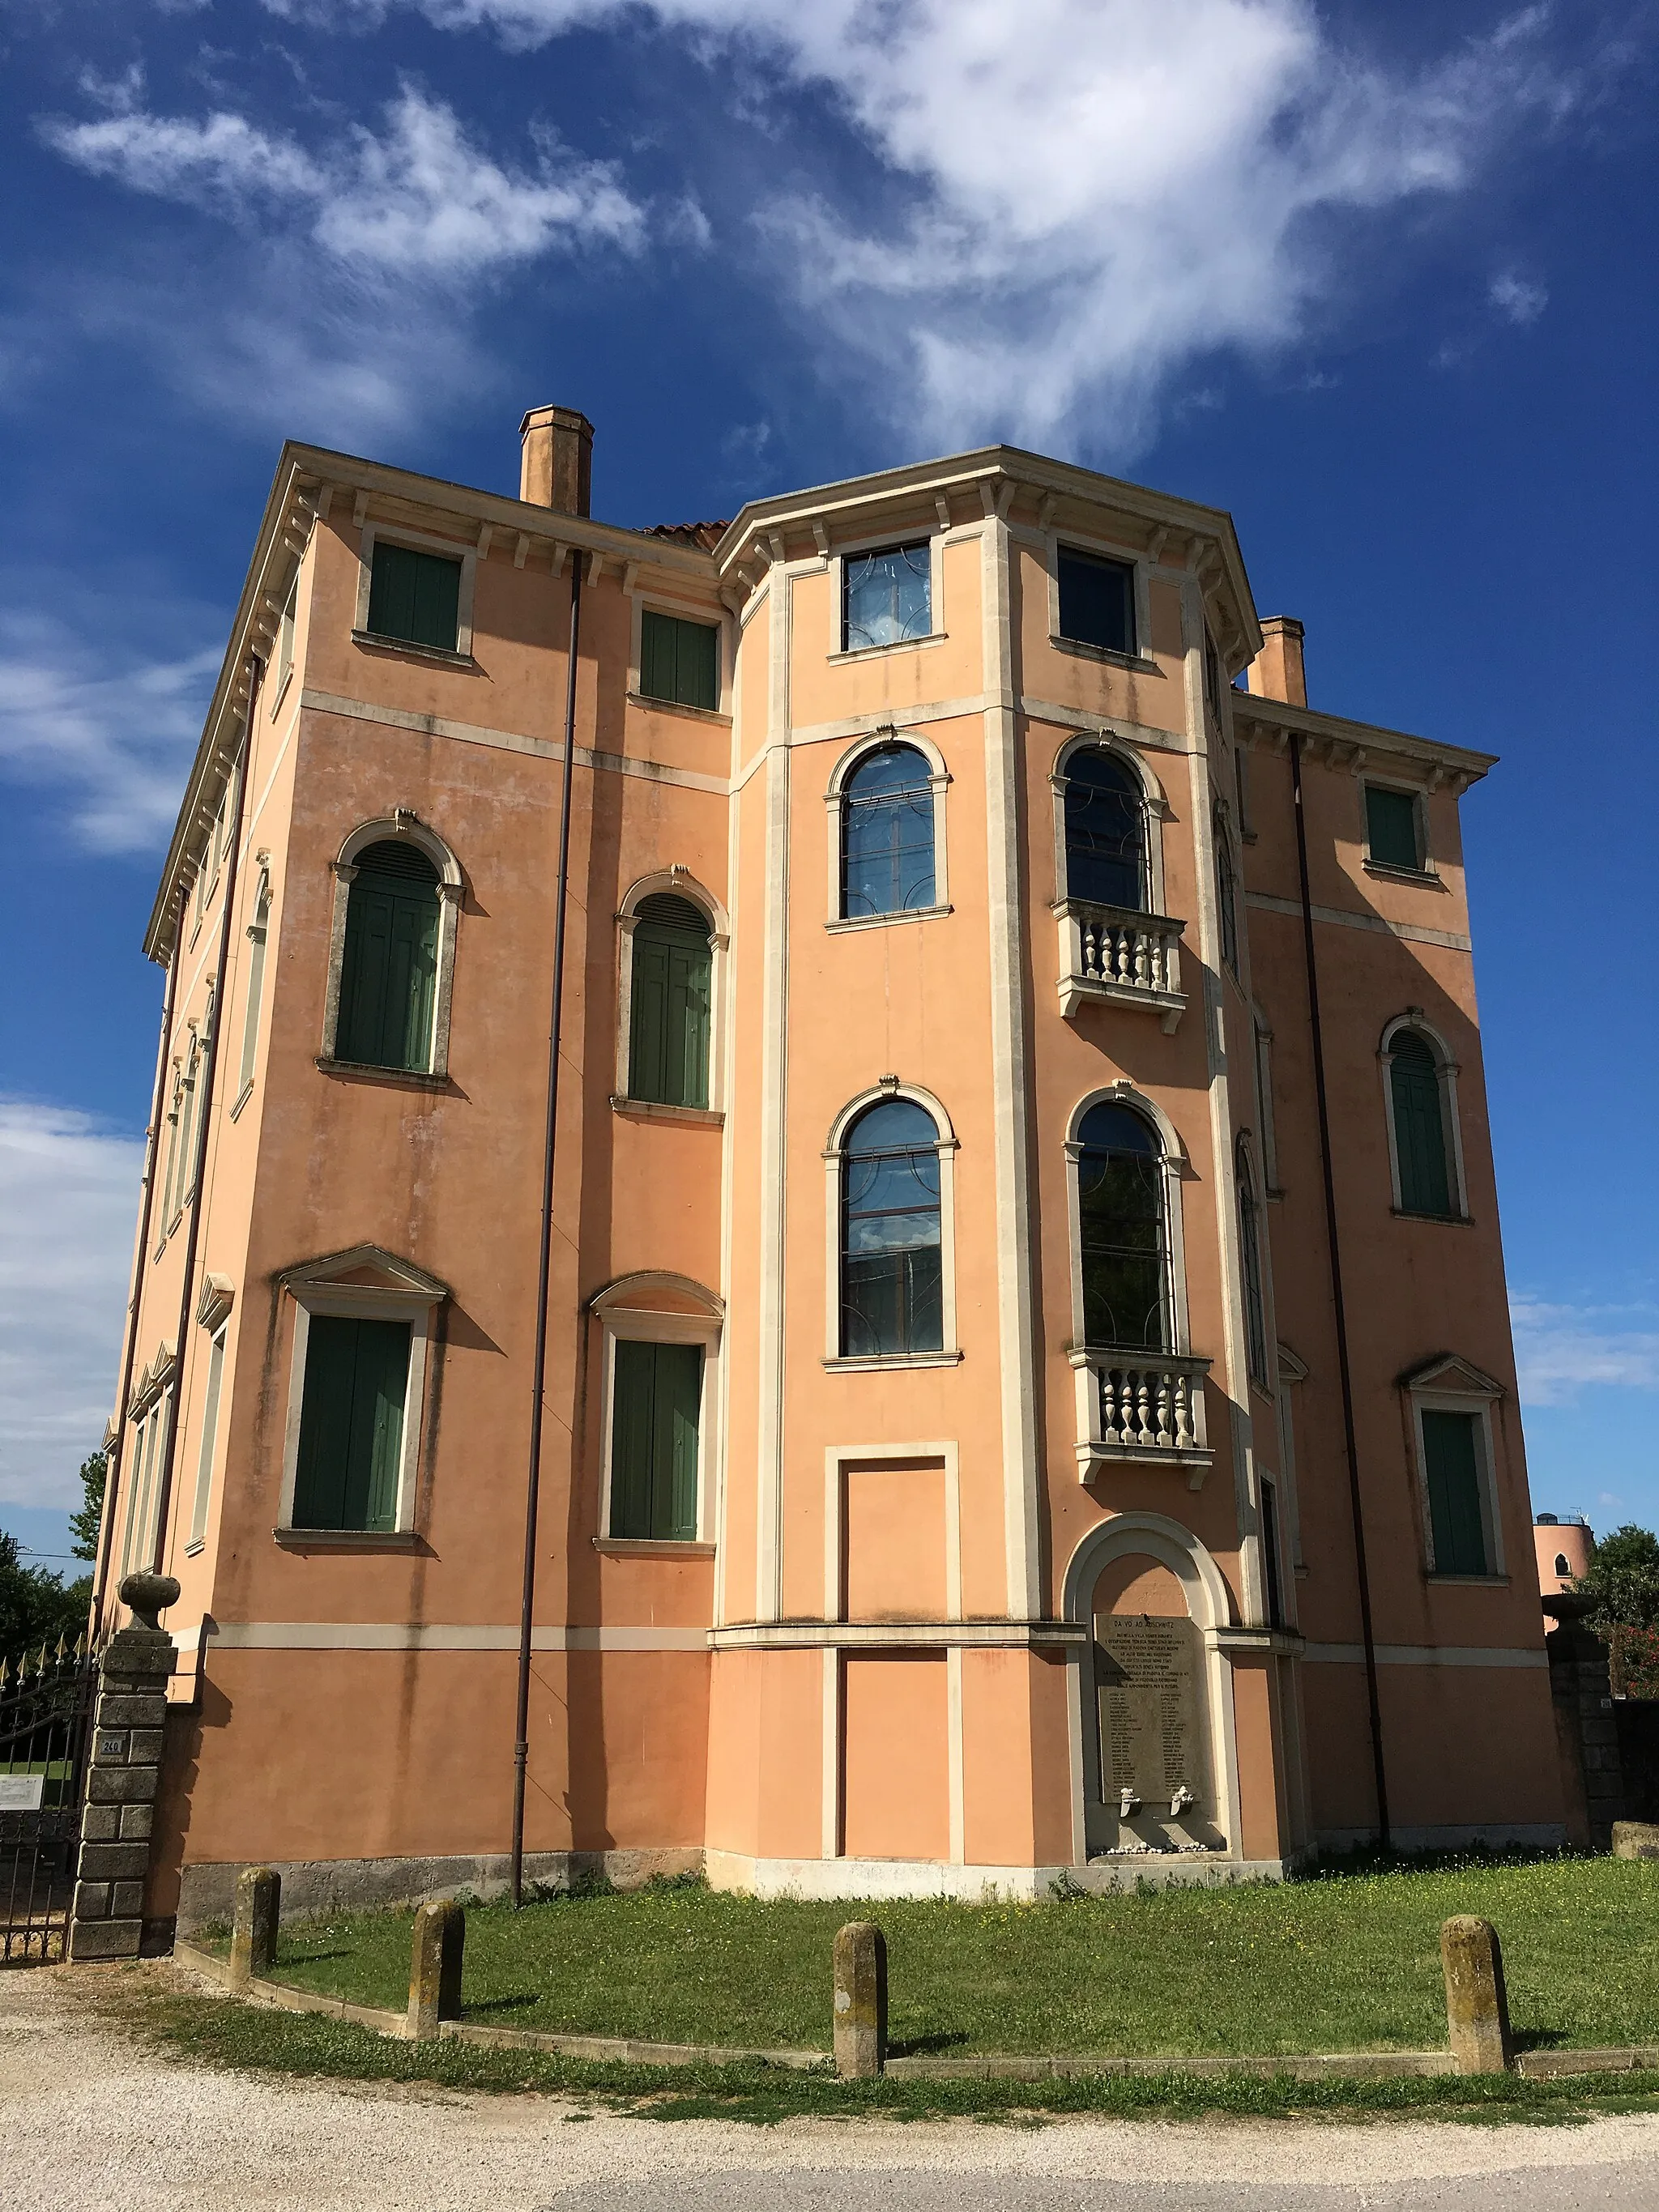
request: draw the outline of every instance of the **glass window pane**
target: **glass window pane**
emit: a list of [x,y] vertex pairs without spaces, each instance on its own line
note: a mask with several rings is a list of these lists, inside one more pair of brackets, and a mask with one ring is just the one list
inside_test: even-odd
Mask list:
[[1370,860],[1380,864],[1415,870],[1421,867],[1416,799],[1411,793],[1370,786],[1365,790],[1368,845]]
[[848,650],[891,644],[932,635],[931,548],[927,541],[919,544],[847,557],[843,563],[844,592],[843,648]]
[[1066,639],[1127,654],[1135,652],[1133,565],[1062,548],[1057,556],[1060,634]]
[[1141,1117],[1121,1107],[1103,1103],[1085,1117],[1077,1170],[1085,1342],[1091,1346],[1141,1350],[1164,1350],[1168,1344],[1167,1246],[1163,1163],[1153,1133]]
[[1067,896],[1139,912],[1147,908],[1144,800],[1130,769],[1103,749],[1085,746],[1071,756],[1066,766],[1064,805]]
[[943,1346],[940,1184],[937,1129],[930,1115],[912,1101],[890,1099],[866,1110],[849,1133],[843,1160],[841,1345],[844,1356],[866,1357],[938,1350]]
[[934,904],[933,800],[928,763],[914,747],[894,744],[866,756],[848,778],[842,798],[842,915],[847,917],[919,910]]

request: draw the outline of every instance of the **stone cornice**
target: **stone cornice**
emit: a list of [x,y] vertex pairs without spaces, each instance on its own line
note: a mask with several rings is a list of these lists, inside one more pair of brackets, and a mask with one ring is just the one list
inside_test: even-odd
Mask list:
[[1430,788],[1446,782],[1458,796],[1496,764],[1499,757],[1306,708],[1258,695],[1234,691],[1231,702],[1240,742],[1281,746],[1292,732],[1306,738],[1310,757],[1331,765],[1358,770],[1367,760],[1384,755],[1430,769]]

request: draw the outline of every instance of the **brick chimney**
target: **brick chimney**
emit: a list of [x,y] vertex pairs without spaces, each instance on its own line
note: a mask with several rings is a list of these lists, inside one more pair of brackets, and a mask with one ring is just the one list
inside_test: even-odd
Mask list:
[[1248,669],[1246,681],[1249,692],[1305,708],[1307,699],[1304,656],[1304,626],[1300,621],[1290,617],[1264,617],[1261,623],[1264,641],[1261,651]]
[[550,404],[527,412],[521,422],[520,500],[585,517],[590,514],[592,425],[580,410]]

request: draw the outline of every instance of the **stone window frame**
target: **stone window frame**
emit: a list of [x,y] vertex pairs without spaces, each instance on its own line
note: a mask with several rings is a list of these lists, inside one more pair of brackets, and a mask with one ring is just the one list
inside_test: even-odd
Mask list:
[[1054,908],[1058,912],[1072,900],[1068,873],[1065,808],[1067,763],[1085,749],[1104,750],[1130,770],[1141,792],[1146,866],[1147,915],[1168,916],[1163,826],[1173,815],[1158,775],[1132,741],[1109,724],[1102,723],[1098,727],[1076,732],[1066,739],[1057,750],[1049,781],[1054,797]]
[[[832,1124],[822,1157],[826,1169],[826,1279],[824,1369],[842,1373],[946,1367],[958,1365],[963,1357],[958,1340],[954,1221],[954,1158],[960,1144],[943,1102],[926,1088],[890,1075],[845,1103]],[[896,1099],[910,1102],[928,1114],[934,1123],[939,1176],[941,1295],[941,1347],[936,1351],[872,1355],[846,1354],[841,1351],[842,1262],[842,1218],[848,1134],[860,1115],[869,1107]]]
[[[1423,1547],[1424,1571],[1427,1579],[1441,1586],[1502,1586],[1509,1581],[1498,1486],[1492,1411],[1508,1395],[1503,1385],[1458,1355],[1447,1354],[1435,1359],[1401,1377]],[[1484,1574],[1441,1573],[1435,1567],[1433,1532],[1422,1419],[1425,1410],[1449,1412],[1474,1418],[1478,1480],[1487,1568]]]
[[[925,732],[890,723],[861,735],[845,749],[835,764],[824,795],[827,829],[828,906],[824,927],[828,932],[839,933],[897,926],[940,918],[952,911],[949,896],[946,836],[946,793],[952,780],[943,753]],[[933,805],[934,901],[928,907],[865,916],[842,915],[842,850],[847,785],[863,759],[891,745],[908,746],[927,761]]]
[[[473,667],[473,619],[478,546],[467,542],[389,522],[366,520],[360,526],[359,572],[351,639],[355,644],[386,652],[404,653],[453,666]],[[458,561],[460,569],[458,598],[456,647],[452,650],[374,633],[368,629],[374,545],[380,540]]]
[[[170,1404],[177,1388],[178,1364],[172,1344],[163,1340],[134,1383],[125,1417],[133,1432],[133,1444],[122,1454],[124,1470],[130,1469],[131,1478],[126,1481],[126,1517],[120,1555],[120,1574],[148,1566],[154,1553],[155,1528],[151,1506],[160,1493],[151,1492],[151,1479],[159,1474],[158,1452],[164,1449]],[[141,1552],[135,1549],[141,1534],[140,1509],[149,1537]]]
[[[188,1540],[184,1547],[185,1555],[194,1557],[204,1551],[213,1480],[226,1409],[224,1377],[229,1358],[228,1329],[236,1292],[229,1279],[212,1272],[204,1276],[195,1318],[209,1336],[209,1364],[204,1389],[203,1418]],[[214,1372],[216,1362],[219,1370],[216,1391]]]
[[[621,902],[616,917],[617,933],[616,996],[617,1012],[613,1111],[633,1115],[717,1126],[724,1124],[728,1079],[726,1042],[731,938],[729,916],[722,902],[684,865],[677,863],[635,879]],[[634,1099],[629,1093],[634,938],[642,902],[651,896],[677,896],[697,908],[709,925],[711,954],[708,1106],[702,1109]]]
[[[278,1508],[273,1535],[276,1543],[295,1549],[351,1548],[406,1548],[416,1540],[416,1511],[419,1466],[427,1430],[428,1381],[441,1309],[451,1295],[447,1286],[417,1267],[373,1245],[364,1245],[286,1271],[277,1280],[295,1308]],[[397,1513],[392,1531],[336,1530],[295,1528],[293,1520],[310,1323],[314,1316],[404,1322],[410,1326],[410,1362],[405,1391]],[[390,1279],[379,1284],[349,1283],[338,1277],[371,1269]]]
[[[438,1087],[447,1083],[454,970],[465,879],[453,852],[440,835],[410,810],[398,807],[389,816],[362,823],[346,836],[331,866],[334,879],[321,1044],[316,1064],[325,1071],[364,1071],[391,1083]],[[432,1037],[427,1068],[411,1071],[337,1060],[335,1052],[340,1015],[340,994],[351,884],[357,874],[356,856],[374,843],[408,842],[423,853],[437,869],[440,912]]]
[[[631,572],[624,577],[623,588],[630,603],[630,625],[627,688],[627,702],[643,710],[688,715],[706,722],[731,723],[735,711],[735,621],[731,611],[679,599],[633,582]],[[718,706],[711,710],[644,694],[641,689],[643,615],[647,611],[716,630],[718,636]]]
[[1125,1079],[1090,1091],[1075,1104],[1067,1122],[1064,1146],[1066,1158],[1067,1227],[1072,1293],[1072,1344],[1079,1350],[1085,1347],[1086,1335],[1081,1248],[1081,1211],[1079,1167],[1084,1149],[1079,1133],[1085,1117],[1094,1106],[1105,1103],[1125,1106],[1151,1122],[1161,1144],[1168,1278],[1166,1317],[1171,1339],[1168,1352],[1171,1357],[1192,1357],[1186,1274],[1181,1185],[1192,1173],[1188,1157],[1173,1122],[1159,1105]]
[[[1386,770],[1379,772],[1362,764],[1354,778],[1358,811],[1358,839],[1364,871],[1382,879],[1439,886],[1441,880],[1430,840],[1429,792],[1422,782]],[[1373,859],[1370,850],[1369,812],[1365,793],[1371,787],[1399,793],[1413,799],[1419,865],[1410,869]]]
[[[714,1553],[719,1479],[723,1464],[720,1415],[724,1396],[721,1374],[725,1301],[693,1279],[669,1271],[647,1270],[619,1278],[588,1302],[588,1314],[599,1328],[599,1359],[601,1418],[598,1516],[593,1545],[600,1552],[629,1555],[712,1556]],[[698,1430],[696,1535],[695,1539],[615,1537],[611,1532],[615,1406],[616,1345],[618,1340],[699,1345],[703,1352]],[[652,1297],[680,1299],[678,1306],[637,1303]]]
[[229,1119],[235,1121],[254,1088],[258,1048],[263,1027],[263,1002],[267,985],[270,925],[275,896],[268,854],[256,854],[258,866],[245,933],[249,945],[236,1096],[229,1109]]
[[[1457,1091],[1461,1066],[1443,1035],[1427,1019],[1422,1007],[1412,1006],[1389,1019],[1381,1034],[1377,1050],[1385,1121],[1391,1211],[1397,1218],[1417,1222],[1468,1226],[1470,1219]],[[1391,1075],[1394,1039],[1404,1030],[1413,1032],[1429,1045],[1434,1058],[1439,1089],[1443,1139],[1448,1148],[1449,1180],[1455,1211],[1445,1216],[1404,1209]]]
[[[1047,582],[1048,641],[1054,651],[1152,675],[1158,673],[1158,665],[1149,651],[1151,637],[1151,574],[1153,563],[1145,552],[1083,531],[1049,525],[1042,528],[1042,560]],[[1059,557],[1062,546],[1132,568],[1135,650],[1128,653],[1062,635],[1060,625]]]
[[[856,663],[885,654],[922,649],[944,642],[948,634],[945,625],[944,543],[948,532],[937,523],[925,523],[919,517],[912,527],[901,523],[836,544],[823,554],[830,580],[830,642],[826,659],[832,664]],[[930,630],[926,635],[883,644],[854,647],[846,645],[846,563],[848,559],[927,543],[930,550]]]

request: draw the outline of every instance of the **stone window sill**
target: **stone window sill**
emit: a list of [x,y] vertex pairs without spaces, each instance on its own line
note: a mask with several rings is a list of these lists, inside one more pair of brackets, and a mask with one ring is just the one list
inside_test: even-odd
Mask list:
[[715,1544],[696,1540],[634,1539],[595,1536],[592,1540],[593,1548],[602,1555],[646,1558],[688,1559],[714,1558],[716,1549]]
[[1364,872],[1375,878],[1443,892],[1447,888],[1433,868],[1410,868],[1375,860],[1366,855],[1362,863]]
[[294,662],[290,660],[287,668],[283,671],[270,702],[268,719],[274,720],[292,682],[294,674]]
[[375,1079],[394,1086],[447,1091],[450,1086],[448,1073],[397,1069],[368,1063],[352,1063],[320,1054],[314,1058],[317,1067],[325,1074]]
[[252,1094],[254,1085],[251,1078],[242,1087],[230,1109],[228,1118],[234,1122]]
[[627,705],[643,710],[670,713],[729,729],[733,726],[731,713],[720,709],[704,709],[685,702],[659,698],[630,690],[625,696]]
[[353,644],[375,651],[413,657],[441,665],[476,672],[477,665],[471,653],[439,647],[355,629],[350,633]]
[[864,916],[838,917],[828,920],[823,926],[828,933],[842,933],[890,927],[943,917],[953,912],[952,905],[946,903],[923,908]]
[[273,1539],[282,1548],[299,1551],[325,1550],[408,1552],[424,1547],[424,1540],[416,1530],[374,1531],[311,1529],[286,1527],[273,1529]]
[[1392,1206],[1389,1211],[1394,1218],[1442,1226],[1474,1227],[1475,1224],[1473,1217],[1465,1214],[1441,1215]]
[[1051,633],[1049,641],[1052,647],[1059,652],[1115,666],[1131,672],[1157,677],[1163,674],[1158,663],[1136,653],[1127,653]]
[[721,1110],[678,1106],[664,1103],[633,1099],[623,1095],[612,1094],[609,1101],[612,1112],[628,1118],[662,1120],[695,1126],[720,1127],[724,1126],[725,1115]]
[[1425,1574],[1425,1580],[1432,1585],[1480,1587],[1506,1589],[1511,1586],[1510,1577],[1506,1574],[1478,1574],[1443,1573],[1430,1569]]
[[831,665],[866,659],[881,655],[916,649],[939,644],[946,641],[949,633],[935,631],[921,636],[861,647],[844,647],[828,655],[826,659]]
[[856,1372],[948,1367],[960,1364],[964,1355],[959,1349],[946,1351],[881,1356],[846,1356],[825,1357],[821,1364],[829,1371]]

